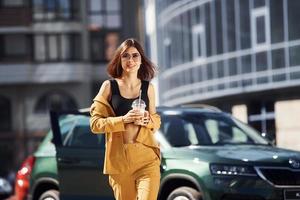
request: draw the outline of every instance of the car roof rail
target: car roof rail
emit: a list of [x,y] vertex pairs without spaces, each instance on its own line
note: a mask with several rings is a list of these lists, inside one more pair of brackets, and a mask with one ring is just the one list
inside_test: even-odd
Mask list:
[[213,106],[206,104],[200,104],[194,103],[196,104],[186,104],[180,105],[180,107],[191,108],[202,108],[207,109],[218,112],[222,112],[222,110],[214,106]]

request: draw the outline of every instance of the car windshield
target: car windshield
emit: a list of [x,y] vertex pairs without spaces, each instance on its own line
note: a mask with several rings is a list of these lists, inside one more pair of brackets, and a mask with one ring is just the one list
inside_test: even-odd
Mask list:
[[232,145],[241,144],[248,144],[267,145],[269,144],[257,131],[252,128],[229,115],[218,113],[200,113],[192,112],[190,113],[187,112],[174,115],[162,115],[162,124],[160,130],[163,134],[171,146],[178,147],[194,145],[215,145],[234,144]]

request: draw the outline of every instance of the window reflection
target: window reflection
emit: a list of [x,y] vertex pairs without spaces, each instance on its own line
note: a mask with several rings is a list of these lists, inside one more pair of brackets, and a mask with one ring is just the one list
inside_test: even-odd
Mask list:
[[79,35],[77,34],[44,34],[42,35],[35,35],[34,40],[34,44],[35,48],[34,57],[35,61],[41,62],[50,61],[71,61],[80,60],[81,58],[81,40]]
[[34,20],[38,21],[43,20],[49,21],[58,20],[69,20],[73,19],[78,18],[78,12],[79,14],[78,5],[80,2],[77,0],[71,1],[73,0],[55,0],[57,1],[49,0],[33,0],[33,16]]
[[259,17],[257,17],[256,22],[257,27],[256,32],[257,30],[256,35],[258,36],[257,39],[256,43],[262,43],[266,42],[266,40],[265,33],[266,35],[265,28],[265,17],[261,16]]
[[121,26],[121,21],[120,16],[121,12],[120,7],[120,0],[101,0],[103,1],[97,0],[89,0],[88,2],[89,24],[90,28],[93,29],[97,29],[105,27],[112,28],[120,28]]
[[288,7],[288,24],[289,40],[293,40],[298,39],[300,38],[300,26],[298,26],[300,17],[299,6],[300,8],[300,1],[287,1]]
[[300,66],[300,46],[293,46],[295,47],[291,47],[289,48],[290,62],[290,66]]

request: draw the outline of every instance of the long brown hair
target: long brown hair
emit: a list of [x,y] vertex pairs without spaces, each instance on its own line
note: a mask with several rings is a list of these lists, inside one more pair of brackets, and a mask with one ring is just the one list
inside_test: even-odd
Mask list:
[[138,78],[142,80],[151,80],[154,76],[156,72],[156,68],[154,64],[146,57],[143,49],[139,42],[132,38],[128,39],[126,39],[117,49],[112,59],[109,63],[107,69],[108,74],[113,78],[120,78],[122,74],[123,70],[121,64],[121,54],[129,48],[131,47],[135,47],[137,49],[141,56],[141,65],[138,71]]

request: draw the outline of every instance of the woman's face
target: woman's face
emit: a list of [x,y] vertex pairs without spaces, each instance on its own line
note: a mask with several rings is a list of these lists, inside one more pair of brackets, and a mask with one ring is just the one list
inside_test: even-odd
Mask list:
[[128,73],[137,72],[140,67],[141,63],[141,56],[138,50],[134,47],[129,47],[128,49],[124,51],[121,55],[121,63],[123,71],[124,72]]

